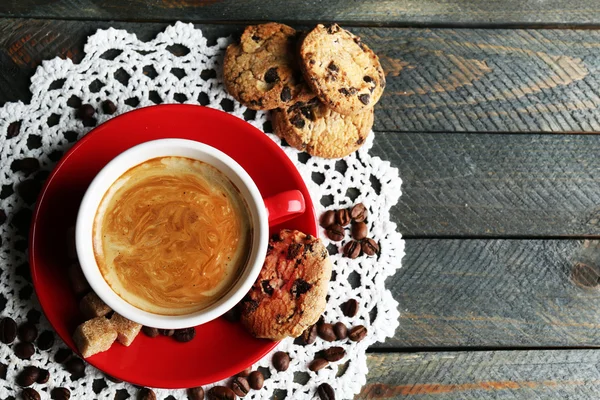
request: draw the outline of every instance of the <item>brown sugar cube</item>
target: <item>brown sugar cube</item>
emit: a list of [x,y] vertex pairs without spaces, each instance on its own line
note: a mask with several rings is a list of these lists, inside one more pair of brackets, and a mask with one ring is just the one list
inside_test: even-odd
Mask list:
[[112,311],[110,307],[103,302],[97,295],[95,292],[91,292],[82,298],[80,305],[80,309],[86,319],[90,319],[106,315]]
[[141,329],[142,325],[134,322],[120,315],[120,314],[115,313],[110,320],[113,326],[118,334],[117,341],[125,346],[129,346],[137,336]]
[[110,321],[104,317],[98,317],[93,319],[89,320],[78,326],[73,336],[73,339],[82,356],[86,358],[98,353],[108,350],[117,338],[117,332]]
[[68,271],[68,275],[71,286],[76,295],[79,296],[83,295],[90,291],[90,287],[78,263],[74,263],[69,266]]

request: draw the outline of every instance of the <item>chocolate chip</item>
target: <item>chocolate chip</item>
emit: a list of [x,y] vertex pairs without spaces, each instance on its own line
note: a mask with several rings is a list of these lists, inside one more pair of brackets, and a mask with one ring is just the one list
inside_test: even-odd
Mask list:
[[333,388],[327,383],[321,383],[317,389],[317,393],[320,399],[321,400],[335,400],[335,394]]
[[294,243],[293,243],[289,245],[287,253],[287,259],[290,260],[295,259],[302,251],[302,244]]
[[333,241],[340,241],[344,238],[344,234],[345,232],[343,227],[337,224],[332,224],[334,225],[330,225],[326,230],[325,233],[328,238]]
[[137,399],[140,400],[156,400],[156,395],[152,389],[144,387],[138,393]]
[[354,39],[355,43],[363,50],[364,53],[366,50],[366,46],[364,45],[359,37],[355,37]]
[[291,124],[300,129],[304,128],[305,124],[305,121],[300,114],[295,114],[290,120]]
[[336,336],[337,340],[342,340],[347,338],[348,334],[348,330],[345,324],[341,322],[338,322],[333,325],[333,330]]
[[341,309],[344,315],[351,318],[355,316],[357,314],[359,306],[357,300],[353,299],[350,299],[341,305]]
[[27,342],[34,342],[38,335],[38,331],[36,326],[30,322],[25,322],[19,326],[18,331],[18,337],[20,341]]
[[35,353],[35,349],[33,344],[32,343],[24,342],[20,342],[15,345],[13,349],[15,354],[18,358],[23,359],[29,360],[34,353]]
[[39,384],[44,384],[48,382],[50,377],[50,374],[48,370],[44,369],[39,369],[39,374],[36,381]]
[[326,349],[323,353],[323,355],[326,360],[330,362],[336,362],[340,360],[344,357],[346,353],[343,347],[342,347],[337,346]]
[[188,400],[204,400],[205,396],[204,389],[201,387],[196,387],[194,388],[188,388],[187,391],[187,396]]
[[115,104],[110,100],[105,100],[102,104],[102,108],[104,113],[110,115],[114,114],[116,112],[117,108]]
[[40,395],[35,389],[31,388],[26,388],[21,392],[21,396],[23,400],[41,400]]
[[333,330],[333,325],[329,323],[324,323],[320,325],[319,324],[317,329],[318,333],[318,336],[324,340],[329,342],[334,341],[336,340],[336,336]]
[[370,101],[370,95],[368,94],[360,94],[358,97],[361,102],[365,105],[368,105]]
[[11,139],[15,137],[19,134],[21,126],[21,121],[16,121],[9,124],[9,125],[7,129],[7,136],[6,134],[7,139]]
[[270,285],[269,280],[263,280],[262,282],[261,280],[261,285],[263,292],[270,296],[272,296],[274,292],[274,290]]
[[76,357],[72,357],[65,363],[65,367],[67,371],[71,374],[73,379],[79,379],[85,375],[85,363],[80,358]]
[[223,316],[228,322],[230,322],[234,323],[239,321],[241,317],[241,312],[240,307],[237,305],[231,309],[226,312]]
[[156,328],[145,326],[142,327],[142,332],[147,336],[151,338],[154,338],[158,336],[159,334],[159,330]]
[[329,34],[334,34],[340,31],[340,27],[336,24],[330,24],[326,26],[326,29]]
[[327,67],[327,69],[333,72],[338,72],[339,70],[338,66],[332,61],[331,61]]
[[290,358],[289,354],[285,352],[279,351],[274,354],[272,360],[273,365],[276,370],[282,372],[280,371],[285,371],[288,369],[290,362]]
[[57,388],[52,389],[51,394],[51,398],[55,400],[69,400],[71,395],[70,389],[62,387],[59,387]]
[[95,112],[95,111],[94,107],[90,104],[84,104],[78,109],[77,114],[77,118],[82,119],[80,120],[88,119],[92,118],[94,116]]
[[302,114],[306,118],[312,121],[315,121],[315,116],[313,111],[311,107],[302,107],[300,110]]
[[368,232],[368,228],[365,222],[354,222],[352,225],[351,234],[352,232],[352,237],[356,240],[361,240],[367,237]]
[[369,76],[364,76],[363,78],[364,82],[369,83],[373,82],[373,78]]
[[359,145],[362,145],[363,144],[365,139],[363,137],[359,137],[359,138],[356,143]]
[[293,284],[291,290],[291,294],[295,296],[295,298],[297,298],[302,295],[306,293],[311,289],[312,285],[309,283],[302,279],[296,279]]
[[367,238],[362,241],[361,247],[363,252],[367,255],[370,256],[376,255],[379,251],[380,250],[379,246],[376,241],[370,238]]
[[37,381],[38,377],[39,377],[40,371],[37,367],[33,366],[27,366],[19,373],[16,379],[17,384],[22,387],[26,387],[30,386]]
[[15,339],[17,335],[17,326],[14,320],[9,317],[4,317],[0,322],[0,342],[7,344],[11,344]]
[[364,222],[366,219],[368,214],[368,210],[366,208],[363,203],[358,203],[352,207],[350,214],[351,218],[356,222]]
[[355,240],[350,240],[343,248],[343,256],[352,259],[354,259],[360,256],[361,250],[361,244]]
[[196,331],[194,327],[190,327],[190,328],[179,329],[175,330],[174,334],[173,335],[174,339],[179,342],[188,342],[195,338],[196,332]]
[[238,396],[241,397],[245,397],[248,393],[250,390],[250,386],[246,378],[244,377],[236,376],[231,383],[231,388],[234,393]]
[[321,215],[320,221],[320,225],[324,228],[326,228],[335,223],[335,212],[332,210],[328,210]]
[[235,400],[236,396],[234,392],[230,389],[224,386],[216,386],[208,390],[207,395],[208,400]]
[[249,375],[248,380],[249,383],[251,388],[255,390],[259,390],[263,387],[264,381],[264,377],[261,371],[254,371]]
[[171,335],[172,337],[175,332],[175,330],[171,329],[160,329],[158,330],[160,335],[170,337]]
[[19,159],[12,162],[11,167],[12,171],[17,172],[22,172],[26,174],[30,174],[39,170],[40,166],[39,162],[36,158],[30,157]]
[[355,342],[359,342],[363,340],[366,337],[367,333],[367,329],[363,325],[359,325],[359,326],[354,327],[350,330],[348,335],[349,339]]
[[250,314],[255,312],[258,307],[258,302],[255,300],[247,300],[242,303],[242,309],[244,313],[246,313]]
[[60,364],[64,363],[70,359],[73,355],[72,351],[70,349],[66,348],[62,348],[57,351],[57,352],[54,357],[54,361]]
[[258,42],[262,39],[257,35],[253,35],[252,38],[252,40],[256,41],[254,42]]
[[316,372],[326,367],[329,363],[328,361],[322,358],[315,358],[309,365],[309,370]]
[[265,82],[270,84],[278,82],[280,78],[277,72],[277,67],[272,67],[274,68],[271,68],[265,73],[264,78]]
[[286,102],[290,101],[292,98],[291,90],[288,86],[284,86],[284,87],[281,92],[280,97],[281,101]]
[[316,324],[311,326],[304,330],[302,334],[302,341],[305,345],[309,345],[315,342],[318,335],[317,330],[317,326]]

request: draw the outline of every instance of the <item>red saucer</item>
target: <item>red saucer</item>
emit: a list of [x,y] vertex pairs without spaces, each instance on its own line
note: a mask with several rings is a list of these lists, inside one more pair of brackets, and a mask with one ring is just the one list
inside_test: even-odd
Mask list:
[[[165,138],[180,138],[196,140],[221,150],[237,161],[252,177],[263,196],[270,196],[285,190],[299,189],[306,199],[306,213],[275,228],[293,228],[317,236],[317,225],[313,205],[304,182],[293,164],[279,147],[263,133],[242,120],[221,111],[194,105],[161,105],[136,110],[115,118],[96,128],[77,143],[60,161],[48,179],[39,197],[33,219],[29,246],[32,277],[39,301],[49,321],[68,346],[75,350],[71,335],[82,319],[74,293],[70,289],[66,274],[69,261],[66,248],[67,229],[74,225],[79,204],[87,187],[99,170],[113,158],[127,149],[143,142]],[[148,338],[142,332],[129,348],[115,343],[110,350],[86,359],[89,363],[112,376],[138,385],[167,388],[188,388],[210,383],[229,377],[246,368],[270,351],[278,343],[253,338],[237,323],[230,323],[221,318],[197,327],[196,339],[187,343],[179,343],[167,337]]]

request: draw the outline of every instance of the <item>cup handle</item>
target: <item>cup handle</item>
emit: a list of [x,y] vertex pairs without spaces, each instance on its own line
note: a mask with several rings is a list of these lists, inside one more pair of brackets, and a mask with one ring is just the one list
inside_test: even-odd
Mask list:
[[298,190],[291,190],[276,194],[263,200],[267,211],[269,226],[274,226],[293,218],[299,214],[304,213],[306,207],[303,194]]

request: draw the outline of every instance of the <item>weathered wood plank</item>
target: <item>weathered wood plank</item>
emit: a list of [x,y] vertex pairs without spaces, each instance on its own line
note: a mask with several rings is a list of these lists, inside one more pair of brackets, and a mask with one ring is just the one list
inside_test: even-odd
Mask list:
[[600,276],[600,241],[554,240],[509,240],[419,239],[407,241],[403,267],[385,283],[399,303],[400,321],[395,337],[375,346],[379,348],[453,348],[457,347],[510,348],[537,347],[600,347],[600,288],[598,280]]
[[547,350],[543,351],[503,351],[395,354],[369,354],[368,359],[369,372],[367,383],[355,400],[394,399],[413,399],[417,400],[440,399],[450,400],[457,399],[576,399],[580,400],[597,399],[600,391],[600,374],[598,367],[600,360],[600,350]]
[[567,2],[559,0],[549,0],[542,2],[531,0],[463,0],[459,3],[451,1],[413,0],[364,0],[358,3],[343,0],[290,2],[283,7],[280,2],[264,0],[229,1],[209,0],[148,0],[144,1],[94,0],[10,0],[0,3],[0,16],[11,17],[122,20],[155,21],[182,20],[196,22],[221,21],[260,21],[271,20],[294,21],[342,21],[355,24],[397,24],[473,25],[502,26],[515,24],[526,25],[600,24],[600,6],[592,0],[574,0]]
[[[351,28],[379,54],[387,74],[388,87],[376,110],[375,129],[379,131],[433,132],[600,132],[600,78],[596,72],[600,67],[600,30],[481,30],[370,28]],[[79,58],[86,38],[97,29],[112,26],[133,32],[144,38],[150,38],[165,27],[165,23],[144,23],[3,19],[0,23],[0,69],[3,73],[0,82],[0,103],[28,98],[28,79],[41,60],[57,56]],[[208,38],[241,32],[243,26],[223,25],[201,25]]]

